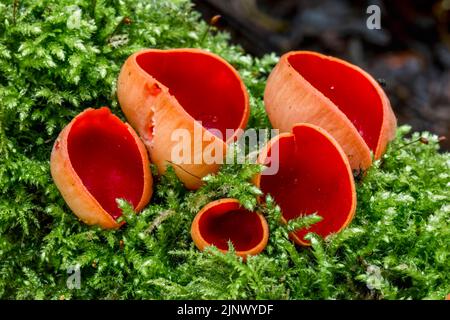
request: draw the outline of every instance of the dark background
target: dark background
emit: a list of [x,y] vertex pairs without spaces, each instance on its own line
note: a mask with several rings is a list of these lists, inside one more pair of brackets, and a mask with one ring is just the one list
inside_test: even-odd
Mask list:
[[[272,52],[279,54],[292,50],[313,50],[332,55],[348,60],[364,68],[376,78],[384,79],[386,90],[400,124],[408,123],[417,131],[427,130],[448,138],[440,144],[445,149],[450,151],[450,0],[393,0],[365,1],[343,0],[194,0],[196,8],[208,22],[214,15],[221,14],[217,28],[230,32],[233,42],[242,45],[247,52],[257,56]],[[371,30],[366,27],[366,20],[371,15],[366,13],[367,7],[374,4],[381,8],[381,30]]]

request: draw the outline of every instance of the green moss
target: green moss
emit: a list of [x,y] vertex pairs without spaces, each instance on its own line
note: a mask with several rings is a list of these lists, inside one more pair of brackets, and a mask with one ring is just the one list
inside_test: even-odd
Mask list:
[[[184,0],[160,1],[131,0],[117,1],[1,1],[0,5],[0,165],[0,298],[111,298],[115,299],[244,298],[302,299],[335,298],[442,299],[450,290],[450,255],[449,153],[438,153],[437,137],[424,133],[430,144],[414,143],[406,147],[408,128],[400,128],[396,139],[383,159],[377,162],[358,186],[358,208],[354,222],[343,232],[323,240],[311,235],[312,248],[297,248],[287,239],[287,228],[279,224],[279,210],[270,199],[262,210],[268,217],[271,235],[267,251],[243,263],[232,254],[224,255],[212,249],[200,254],[194,247],[189,232],[193,215],[208,201],[226,196],[237,197],[248,209],[256,206],[255,196],[260,192],[248,181],[260,168],[253,165],[226,165],[217,176],[208,177],[206,185],[195,193],[185,190],[172,171],[157,180],[153,202],[137,217],[126,203],[119,202],[125,213],[126,227],[116,231],[105,231],[80,223],[64,203],[49,174],[49,159],[52,143],[61,129],[83,108],[110,105],[115,113],[122,117],[115,95],[115,81],[121,66],[129,54],[141,48],[203,47],[221,55],[239,70],[251,94],[251,127],[260,128],[269,126],[262,104],[262,95],[266,78],[277,59],[274,55],[257,60],[227,42],[228,34],[207,31],[207,26]],[[81,265],[81,289],[69,290],[66,284],[68,267]],[[318,220],[315,216],[295,223],[304,225]],[[122,23],[125,16],[131,18],[131,24]],[[414,133],[410,139],[415,140],[420,134]]]

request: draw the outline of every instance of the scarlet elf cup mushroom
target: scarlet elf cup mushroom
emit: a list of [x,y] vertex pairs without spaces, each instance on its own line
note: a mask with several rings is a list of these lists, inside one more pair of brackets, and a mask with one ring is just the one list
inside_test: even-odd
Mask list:
[[148,156],[145,147],[133,129],[111,113],[108,108],[104,107],[99,109],[87,109],[75,117],[61,132],[55,142],[52,150],[50,164],[52,178],[71,210],[84,222],[91,225],[99,225],[105,228],[119,228],[123,223],[117,223],[117,218],[121,216],[121,212],[116,202],[116,198],[122,198],[130,202],[136,211],[140,210],[149,202],[152,192],[152,177],[150,172]]
[[297,51],[287,53],[281,57],[279,62],[269,76],[266,86],[264,97],[265,106],[269,118],[274,128],[279,129],[283,132],[289,132],[296,123],[310,123],[321,127],[330,133],[339,143],[348,157],[351,166],[353,170],[367,169],[372,163],[371,152],[376,160],[383,154],[389,141],[394,138],[396,129],[396,119],[386,95],[378,83],[370,75],[360,68],[338,58],[326,56],[315,52]]
[[230,240],[236,250],[236,254],[246,259],[248,255],[255,255],[263,251],[267,244],[269,235],[269,231],[267,223],[262,214],[255,212],[249,211],[242,207],[237,199],[228,198],[214,201],[203,207],[194,219],[191,228],[191,235],[194,242],[198,249],[203,250],[207,247],[213,245],[223,252],[228,251],[228,243]]
[[272,166],[274,161],[278,161],[278,171],[274,174],[268,174],[264,172],[256,177],[255,183],[265,195],[270,194],[281,208],[283,222],[305,215],[316,213],[324,219],[313,225],[309,229],[303,228],[291,233],[291,238],[298,244],[307,246],[310,242],[303,237],[309,232],[314,232],[323,237],[341,230],[350,223],[354,215],[356,207],[356,195],[353,175],[346,155],[335,139],[323,129],[310,124],[295,124],[291,133],[283,133],[272,139],[261,152],[258,159],[259,163]]
[[[160,173],[164,173],[168,164],[173,164],[177,175],[187,188],[196,189],[201,185],[201,178],[218,170],[220,163],[207,163],[203,156],[206,150],[222,150],[222,159],[226,151],[226,143],[237,138],[241,129],[245,128],[249,115],[248,94],[242,81],[234,68],[219,56],[200,49],[178,49],[166,50],[148,49],[137,52],[128,58],[122,68],[118,80],[118,98],[122,109],[129,122],[139,133],[149,151],[152,162],[156,164]],[[187,161],[176,163],[173,158],[173,152],[179,143],[173,136],[174,132],[179,132],[183,129],[190,137]],[[234,129],[235,133],[228,136],[227,129]],[[200,131],[200,137],[194,133]]]

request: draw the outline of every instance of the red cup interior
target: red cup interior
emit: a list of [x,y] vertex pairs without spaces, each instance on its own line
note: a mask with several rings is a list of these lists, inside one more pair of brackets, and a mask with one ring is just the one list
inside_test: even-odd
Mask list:
[[324,219],[307,229],[302,229],[295,232],[299,239],[303,239],[308,232],[314,232],[324,237],[341,229],[347,221],[352,211],[353,199],[352,178],[349,170],[336,147],[320,132],[308,126],[294,126],[292,135],[281,137],[273,143],[269,151],[269,157],[278,147],[279,155],[279,171],[273,175],[262,175],[260,179],[260,187],[263,192],[272,196],[281,209],[283,217],[287,221],[305,215],[316,213]]
[[359,71],[347,65],[342,62],[312,53],[301,53],[288,56],[288,61],[296,71],[314,87],[334,103],[347,117],[351,121],[370,149],[375,152],[379,139],[383,118],[383,102],[374,84],[370,81]]
[[260,217],[255,213],[239,207],[239,204],[234,202],[225,202],[218,205],[211,207],[203,213],[199,220],[199,230],[202,237],[206,242],[222,250],[228,250],[228,241],[231,241],[236,251],[247,251],[257,246],[263,240],[264,232]]
[[180,51],[149,51],[138,55],[136,61],[141,68],[169,89],[170,94],[174,96],[187,113],[202,124],[207,129],[219,129],[224,140],[226,137],[226,129],[238,129],[245,114],[246,101],[241,82],[236,73],[226,64],[220,60],[208,54],[198,52]]
[[71,128],[68,138],[68,151],[71,164],[84,185],[91,194],[108,213],[115,219],[122,214],[116,203],[116,198],[122,198],[128,201],[136,208],[142,196],[144,185],[144,177],[142,159],[136,142],[124,123],[110,112],[108,108],[95,109],[90,110],[77,117]]

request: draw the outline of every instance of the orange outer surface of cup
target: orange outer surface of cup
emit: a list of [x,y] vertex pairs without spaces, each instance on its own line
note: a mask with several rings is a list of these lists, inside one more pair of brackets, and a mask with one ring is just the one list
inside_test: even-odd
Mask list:
[[[91,225],[98,225],[106,229],[110,229],[119,228],[124,222],[117,223],[108,212],[107,213],[87,189],[74,169],[71,163],[68,151],[68,136],[73,125],[79,116],[94,109],[88,108],[74,118],[61,132],[55,142],[52,150],[50,162],[51,175],[60,192],[67,204],[76,215],[85,223]],[[142,196],[135,210],[138,211],[142,210],[149,201],[152,194],[152,186],[153,182],[150,170],[149,161],[145,147],[133,129],[128,124],[124,123],[128,131],[132,136],[141,156],[143,173],[143,183],[144,183]]]
[[[149,53],[158,53],[162,52],[169,53],[193,53],[208,56],[218,60],[240,81],[240,85],[244,98],[244,109],[239,126],[240,130],[245,128],[249,117],[249,103],[248,94],[244,85],[237,72],[230,64],[220,57],[205,50],[187,48],[167,50],[148,49],[137,52],[128,58],[121,69],[118,80],[117,94],[120,105],[129,122],[139,133],[149,151],[152,163],[156,165],[160,174],[164,174],[167,165],[171,164],[171,151],[177,142],[171,141],[171,134],[177,129],[186,129],[193,137],[195,132],[201,132],[205,138],[201,143],[201,153],[209,145],[214,145],[215,150],[223,150],[223,159],[227,148],[226,143],[235,139],[242,133],[238,132],[226,141],[219,138],[208,131],[188,113],[183,108],[174,96],[169,93],[169,88],[160,82],[151,75],[143,70],[136,60],[139,55]],[[198,189],[202,183],[201,178],[208,174],[217,172],[221,165],[216,163],[208,164],[203,162],[198,164],[175,164],[174,168],[177,175],[188,189]],[[194,150],[194,139],[192,139],[191,150]],[[197,156],[193,154],[193,159]]]
[[[317,89],[298,72],[292,66],[288,61],[289,57],[296,55],[311,55],[326,60],[336,62],[361,74],[372,86],[376,91],[382,102],[382,122],[377,145],[374,155],[374,159],[379,159],[385,151],[388,143],[395,135],[397,122],[387,97],[380,85],[366,72],[353,64],[337,58],[323,55],[319,53],[307,51],[295,51],[284,54],[269,76],[264,95],[265,106],[269,118],[274,128],[279,129],[283,132],[289,132],[296,123],[310,123],[321,127],[330,133],[339,143],[348,157],[352,169],[357,170],[370,168],[372,162],[370,149],[350,120],[333,102]],[[318,71],[323,73],[323,77],[327,77],[327,70]]]
[[[236,210],[242,207],[237,199],[229,198],[224,198],[226,199],[221,199],[211,202],[202,208],[196,216],[193,221],[191,227],[191,235],[194,242],[197,248],[202,251],[207,247],[213,245],[209,243],[202,237],[199,226],[199,222],[203,214],[205,214],[210,208],[218,206],[227,205],[232,205],[228,211]],[[236,254],[241,257],[245,260],[249,255],[254,255],[258,254],[264,250],[267,244],[269,236],[269,230],[267,222],[263,215],[261,213],[257,213],[260,220],[263,231],[263,236],[260,242],[255,246],[249,250],[243,251],[236,251]],[[227,250],[217,249],[222,252],[226,254]]]

